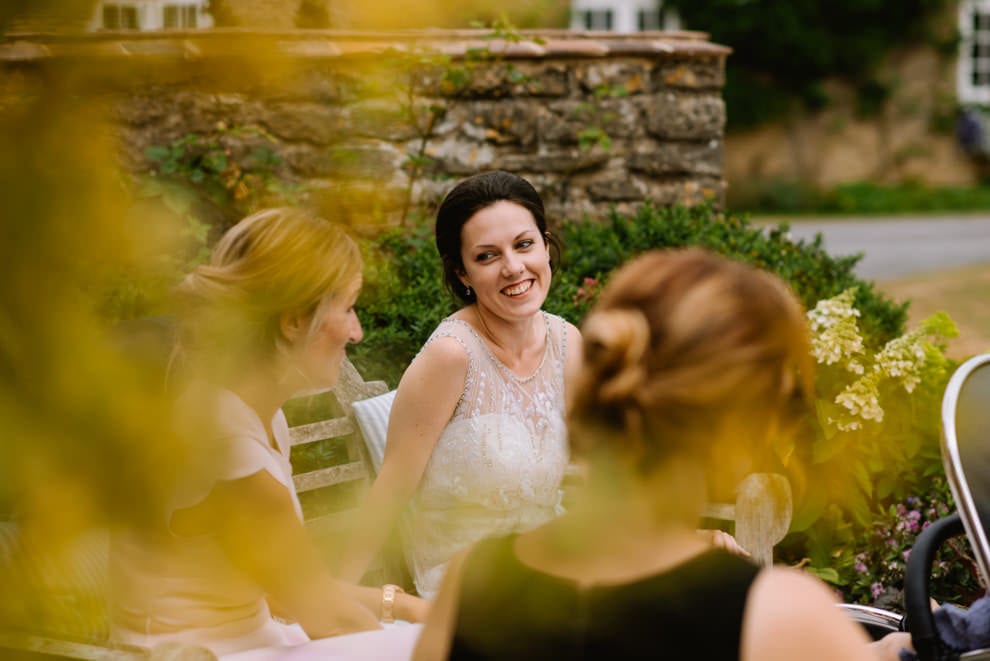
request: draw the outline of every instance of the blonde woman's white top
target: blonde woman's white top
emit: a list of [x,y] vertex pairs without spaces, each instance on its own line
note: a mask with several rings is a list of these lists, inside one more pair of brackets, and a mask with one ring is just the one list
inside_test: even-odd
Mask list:
[[202,459],[184,475],[159,525],[151,525],[147,531],[131,531],[114,534],[111,559],[113,598],[113,637],[121,641],[150,646],[166,639],[204,645],[219,654],[289,642],[283,626],[272,620],[262,587],[237,569],[229,560],[214,535],[179,536],[168,527],[173,512],[202,502],[218,482],[246,477],[265,470],[286,488],[301,520],[301,510],[292,481],[292,470],[289,460],[289,428],[280,410],[270,423],[277,447],[272,447],[260,417],[232,391],[215,389],[186,394],[180,401],[180,410],[196,410],[213,428],[202,434]]

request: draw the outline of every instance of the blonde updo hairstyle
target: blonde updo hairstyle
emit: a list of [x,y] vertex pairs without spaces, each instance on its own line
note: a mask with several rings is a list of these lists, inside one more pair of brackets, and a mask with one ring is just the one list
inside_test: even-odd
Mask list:
[[185,277],[176,289],[181,324],[179,351],[195,368],[227,376],[250,364],[246,361],[268,360],[286,352],[290,343],[281,331],[281,318],[286,313],[307,316],[311,319],[305,342],[319,326],[328,303],[346,291],[361,274],[363,263],[358,246],[342,228],[305,210],[286,208],[274,208],[257,212],[245,218],[229,229],[218,242],[208,263],[201,265]]
[[803,308],[787,285],[779,277],[699,248],[646,253],[619,269],[611,278],[583,326],[585,364],[576,386],[568,418],[575,454],[591,458],[603,452],[631,463],[636,474],[645,475],[674,455],[698,461],[710,472],[714,463],[727,463],[735,481],[752,468],[738,465],[766,453],[774,435],[792,433],[808,409],[814,376]]

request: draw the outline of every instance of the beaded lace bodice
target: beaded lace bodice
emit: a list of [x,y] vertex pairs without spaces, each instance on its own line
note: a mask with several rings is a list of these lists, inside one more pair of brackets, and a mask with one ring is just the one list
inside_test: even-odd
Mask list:
[[564,363],[566,352],[566,323],[559,317],[544,313],[548,343],[541,363],[533,374],[519,378],[497,359],[475,330],[463,320],[448,318],[439,325],[426,344],[444,336],[454,338],[468,354],[469,366],[461,398],[433,451],[407,519],[406,538],[414,577],[420,595],[431,596],[436,591],[448,560],[460,550],[485,537],[525,530],[543,523],[559,513],[560,485],[569,458],[564,421]]

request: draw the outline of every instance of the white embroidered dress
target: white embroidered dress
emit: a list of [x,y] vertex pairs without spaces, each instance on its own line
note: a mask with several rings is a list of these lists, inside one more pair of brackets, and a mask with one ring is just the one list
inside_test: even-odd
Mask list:
[[498,360],[468,322],[451,318],[442,321],[426,343],[449,336],[461,344],[470,359],[464,389],[450,421],[444,429],[432,453],[419,488],[404,522],[404,534],[410,567],[419,595],[432,599],[439,588],[448,560],[457,552],[486,537],[528,530],[560,514],[560,486],[569,458],[564,419],[564,367],[568,326],[562,318],[543,312],[547,333],[546,351],[539,367],[530,376],[518,377]]

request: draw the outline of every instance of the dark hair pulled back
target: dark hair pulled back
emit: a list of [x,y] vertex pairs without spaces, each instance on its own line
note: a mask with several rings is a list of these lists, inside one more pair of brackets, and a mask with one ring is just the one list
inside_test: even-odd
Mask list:
[[525,178],[503,171],[491,171],[472,176],[460,182],[446,196],[438,209],[435,230],[436,245],[442,261],[445,288],[465,305],[476,301],[476,294],[465,287],[458,276],[464,269],[461,253],[461,238],[463,226],[478,212],[500,201],[507,201],[517,204],[530,212],[545,243],[549,245],[552,270],[559,261],[560,252],[558,242],[548,233],[546,215],[543,202],[536,190]]

